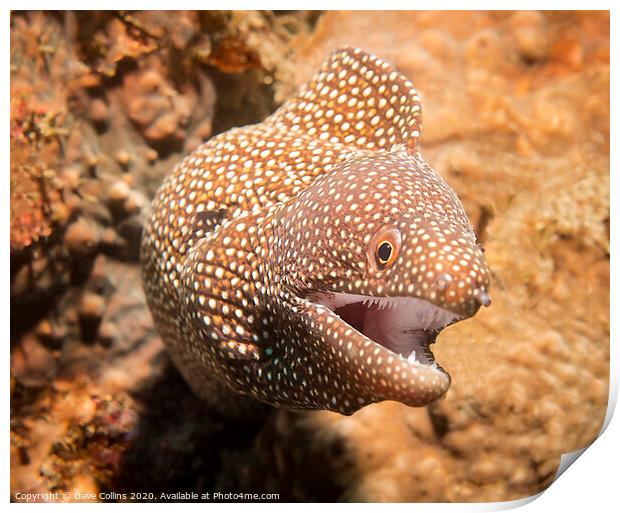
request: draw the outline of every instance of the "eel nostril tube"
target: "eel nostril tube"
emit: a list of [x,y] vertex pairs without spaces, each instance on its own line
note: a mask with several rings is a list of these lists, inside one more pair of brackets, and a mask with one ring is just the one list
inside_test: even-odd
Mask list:
[[475,299],[482,305],[486,307],[487,307],[492,303],[491,299],[488,294],[485,290],[479,289],[477,293],[475,295]]

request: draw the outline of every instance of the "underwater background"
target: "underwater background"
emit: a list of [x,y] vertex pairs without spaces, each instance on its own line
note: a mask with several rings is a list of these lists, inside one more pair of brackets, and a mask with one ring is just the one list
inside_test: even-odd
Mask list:
[[[554,478],[561,454],[587,445],[597,436],[607,410],[609,362],[609,16],[607,12],[346,12],[241,11],[165,12],[55,12],[12,12],[11,17],[11,492],[15,501],[17,492],[105,493],[154,492],[206,491],[272,493],[288,501],[499,501],[527,497],[544,489]],[[140,279],[137,249],[153,193],[175,164],[203,141],[230,128],[261,121],[308,79],[332,50],[343,44],[360,47],[388,61],[411,80],[423,99],[422,155],[458,193],[484,247],[492,275],[492,306],[444,332],[432,350],[453,379],[446,397],[423,409],[390,402],[372,405],[349,417],[329,412],[273,411],[266,420],[238,422],[214,413],[193,396],[169,360],[146,307]]]

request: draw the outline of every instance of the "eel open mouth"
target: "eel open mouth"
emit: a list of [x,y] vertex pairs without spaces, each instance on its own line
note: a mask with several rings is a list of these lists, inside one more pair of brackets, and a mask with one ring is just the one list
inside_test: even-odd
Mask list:
[[340,317],[343,321],[376,343],[407,360],[408,364],[429,366],[444,371],[436,362],[430,348],[430,344],[434,343],[437,336],[442,329],[463,319],[462,316],[442,308],[422,299],[406,297],[379,297],[329,292],[314,294],[312,300],[327,307]]

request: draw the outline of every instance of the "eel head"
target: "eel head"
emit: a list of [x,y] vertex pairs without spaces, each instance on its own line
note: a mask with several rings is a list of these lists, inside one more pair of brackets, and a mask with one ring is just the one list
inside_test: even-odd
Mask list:
[[367,404],[384,400],[396,400],[412,406],[425,405],[441,397],[450,385],[450,376],[435,360],[430,348],[443,328],[474,315],[481,305],[488,306],[489,273],[484,256],[458,197],[439,175],[418,156],[398,150],[393,152],[357,155],[347,159],[337,170],[320,178],[278,213],[278,239],[281,243],[275,265],[282,279],[295,324],[284,339],[298,350],[297,373],[303,375],[309,400],[315,406],[350,414]]

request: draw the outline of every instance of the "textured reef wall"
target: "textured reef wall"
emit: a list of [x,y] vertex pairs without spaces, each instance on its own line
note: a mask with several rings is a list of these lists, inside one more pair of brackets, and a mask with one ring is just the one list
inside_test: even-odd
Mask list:
[[[609,18],[606,13],[346,12],[313,13],[213,12],[194,13],[12,13],[11,28],[11,492],[21,492],[86,492],[268,491],[290,500],[422,501],[482,501],[515,499],[539,492],[553,480],[561,454],[591,443],[603,422],[607,400],[609,349]],[[327,412],[274,412],[265,422],[237,423],[215,416],[193,397],[169,362],[146,309],[139,279],[137,249],[148,202],[159,182],[179,158],[215,133],[262,119],[288,97],[334,47],[355,44],[388,60],[413,81],[423,99],[423,155],[458,192],[484,245],[493,276],[492,307],[442,333],[433,351],[454,380],[446,397],[429,407],[416,409],[388,402],[368,407],[349,418]]]

